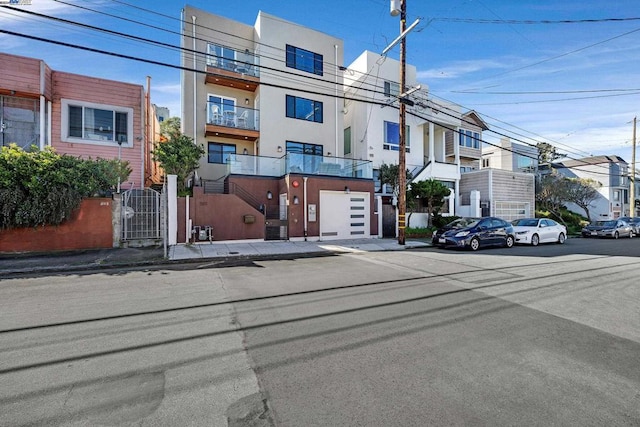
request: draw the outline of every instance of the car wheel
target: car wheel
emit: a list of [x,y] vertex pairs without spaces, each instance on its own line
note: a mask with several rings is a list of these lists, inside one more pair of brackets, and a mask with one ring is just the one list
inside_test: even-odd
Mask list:
[[634,237],[634,233],[632,230],[629,234],[629,238],[633,238]]
[[472,251],[476,251],[478,250],[480,246],[480,242],[478,238],[474,237],[471,241],[469,246]]
[[532,246],[537,246],[539,243],[539,236],[536,234],[534,234],[531,239],[531,242]]
[[514,245],[514,240],[513,236],[509,236],[511,235],[507,236],[505,242],[505,246],[508,248],[512,248]]
[[613,237],[614,239],[618,239],[619,238],[619,234],[618,231],[615,231]]
[[557,243],[558,242],[560,244],[564,244],[566,239],[565,235],[563,234],[565,233],[560,233],[558,239]]

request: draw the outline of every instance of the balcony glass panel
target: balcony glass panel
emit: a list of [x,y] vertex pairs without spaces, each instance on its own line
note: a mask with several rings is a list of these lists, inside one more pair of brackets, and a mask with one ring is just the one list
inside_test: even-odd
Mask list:
[[225,102],[228,100],[211,97],[207,107],[207,124],[221,126],[243,129],[254,130],[259,130],[259,111],[251,108],[237,106],[235,103]]
[[228,154],[228,173],[232,174],[279,177],[289,173],[299,173],[309,175],[321,175],[354,178],[373,179],[373,167],[370,161],[293,153],[289,153],[281,158],[236,154]]
[[250,76],[259,77],[259,58],[247,49],[243,51],[233,49],[225,46],[209,43],[207,51],[207,65],[209,66]]
[[285,161],[281,158],[236,154],[229,155],[228,172],[230,174],[261,176],[266,176],[279,177],[285,175],[284,167]]

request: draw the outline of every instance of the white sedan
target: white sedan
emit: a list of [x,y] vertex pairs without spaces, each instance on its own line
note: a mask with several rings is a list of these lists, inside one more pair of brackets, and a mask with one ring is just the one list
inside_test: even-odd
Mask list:
[[560,224],[553,220],[545,218],[527,218],[516,220],[512,222],[515,234],[515,240],[517,244],[529,244],[536,246],[540,243],[557,243],[562,244],[565,242],[567,233],[565,226]]

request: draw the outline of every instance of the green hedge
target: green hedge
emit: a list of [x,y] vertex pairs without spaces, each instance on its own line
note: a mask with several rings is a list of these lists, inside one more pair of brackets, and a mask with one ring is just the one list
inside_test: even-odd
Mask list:
[[69,218],[74,210],[78,208],[83,198],[102,195],[116,188],[119,176],[122,183],[126,181],[131,171],[128,162],[115,159],[83,159],[67,155],[58,155],[50,146],[41,151],[34,147],[29,151],[25,151],[16,145],[12,144],[0,148],[0,229],[57,225]]

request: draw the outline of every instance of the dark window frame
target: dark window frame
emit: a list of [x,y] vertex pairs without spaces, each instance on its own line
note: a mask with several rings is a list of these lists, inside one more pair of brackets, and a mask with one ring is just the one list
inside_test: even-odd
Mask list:
[[302,71],[321,76],[323,76],[323,55],[291,45],[286,44],[286,65],[287,67]]
[[[286,113],[286,117],[318,123],[323,123],[323,103],[320,101],[316,101],[311,99],[299,97],[292,95],[286,95],[286,103],[285,107]],[[309,108],[303,108],[304,104],[308,102],[309,104]]]
[[[227,159],[225,159],[225,156],[231,154],[236,154],[237,145],[233,144],[228,144],[208,141],[207,159],[208,163],[219,164],[223,164],[227,163]],[[212,153],[212,147],[220,147],[220,150]]]

